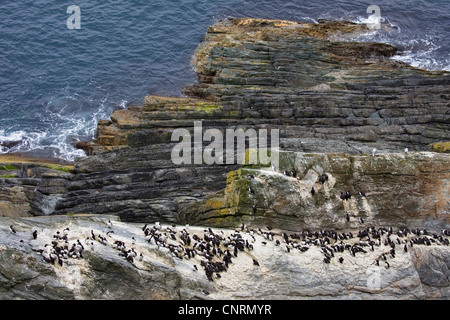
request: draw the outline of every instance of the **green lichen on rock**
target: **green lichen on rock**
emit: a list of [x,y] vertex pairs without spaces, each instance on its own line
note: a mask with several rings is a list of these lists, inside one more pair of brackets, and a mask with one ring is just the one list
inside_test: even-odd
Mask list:
[[58,171],[63,172],[70,173],[74,168],[74,166],[65,165],[51,164],[43,164],[43,166],[49,169]]
[[0,164],[0,170],[6,170],[11,171],[9,170],[14,170],[18,169],[18,168],[10,164]]
[[12,174],[10,175],[0,175],[0,178],[14,178],[17,176]]
[[205,102],[201,102],[197,104],[196,109],[197,111],[201,111],[207,113],[211,113],[217,110],[220,110],[221,108],[221,106],[212,104],[209,104]]
[[450,142],[438,142],[433,144],[432,145],[432,149],[434,152],[445,153],[450,153]]
[[[258,149],[247,149],[245,150],[243,167],[249,169],[257,169],[265,167],[269,167],[273,164],[267,160],[272,158],[272,150],[268,148],[260,148]],[[268,159],[263,160],[260,156],[262,155]]]

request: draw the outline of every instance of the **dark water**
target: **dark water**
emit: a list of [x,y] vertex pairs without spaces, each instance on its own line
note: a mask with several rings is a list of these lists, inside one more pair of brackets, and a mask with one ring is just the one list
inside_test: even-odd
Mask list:
[[[318,19],[343,19],[364,23],[368,21],[367,6],[374,4],[380,6],[382,21],[391,26],[392,32],[376,31],[357,39],[361,41],[381,41],[395,45],[405,52],[396,58],[415,66],[432,70],[450,70],[450,0],[425,1],[421,0],[334,1],[302,1],[172,0],[105,0],[49,1],[39,0],[27,1],[1,0],[0,5],[0,153],[30,150],[33,154],[55,156],[69,161],[84,154],[72,146],[75,141],[91,139],[94,135],[97,120],[108,118],[114,108],[124,108],[131,104],[140,104],[146,94],[180,95],[182,87],[197,81],[190,60],[207,27],[218,19],[229,17],[259,17],[314,22]],[[77,4],[81,11],[81,30],[69,30],[65,22],[70,15],[66,12],[67,6]]]

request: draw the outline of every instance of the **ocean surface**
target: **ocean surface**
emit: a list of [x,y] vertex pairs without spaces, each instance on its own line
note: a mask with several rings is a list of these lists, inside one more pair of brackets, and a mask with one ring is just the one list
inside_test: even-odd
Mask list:
[[[146,95],[151,94],[180,96],[182,87],[196,82],[196,76],[190,63],[191,57],[209,26],[219,19],[230,17],[253,17],[315,22],[319,19],[349,20],[360,23],[370,22],[373,16],[365,11],[371,4],[380,7],[381,22],[390,26],[390,31],[375,30],[354,40],[384,42],[397,46],[403,54],[394,58],[417,67],[432,70],[450,70],[450,0],[376,0],[364,1],[308,0],[304,1],[222,0],[79,0],[64,1],[35,0],[31,1],[0,0],[0,153],[23,152],[39,156],[50,156],[69,161],[85,154],[72,145],[79,140],[90,140],[94,137],[97,120],[108,119],[113,110],[131,105],[140,105]],[[73,12],[66,13],[70,5],[80,6],[80,29],[69,29],[66,22]]]

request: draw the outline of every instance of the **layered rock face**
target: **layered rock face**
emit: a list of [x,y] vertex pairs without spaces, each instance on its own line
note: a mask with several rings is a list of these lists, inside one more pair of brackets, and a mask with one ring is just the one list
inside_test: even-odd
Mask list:
[[[380,152],[402,152],[406,146],[410,150],[429,150],[429,143],[449,140],[449,74],[444,72],[430,72],[413,68],[389,59],[398,51],[391,45],[342,41],[356,33],[365,32],[364,26],[345,22],[325,22],[310,24],[273,20],[245,19],[229,19],[217,23],[209,28],[193,59],[200,82],[183,90],[189,97],[146,97],[143,106],[115,111],[110,119],[98,123],[97,139],[83,146],[91,156],[77,161],[76,168],[78,173],[63,200],[57,206],[56,213],[65,213],[69,210],[81,213],[90,211],[93,203],[103,203],[95,208],[96,213],[115,212],[126,220],[133,221],[157,219],[178,222],[182,213],[195,211],[198,201],[225,188],[227,174],[237,167],[214,165],[175,166],[169,157],[176,142],[171,141],[172,131],[183,128],[193,132],[194,121],[202,121],[203,130],[214,128],[224,133],[227,128],[279,129],[281,149],[297,152],[337,152],[355,155],[370,153],[375,146]],[[448,168],[443,160],[439,178],[448,181]],[[438,206],[448,206],[448,183]],[[365,170],[375,170],[367,165]]]
[[73,175],[69,172],[74,169],[72,165],[63,165],[52,163],[23,161],[25,160],[17,158],[6,164],[0,164],[0,216],[21,217],[48,215],[54,212],[56,204],[64,195],[67,191],[67,187]]
[[340,40],[365,31],[364,26],[345,22],[322,22],[318,24],[306,24],[286,21],[249,19],[229,19],[218,23],[208,28],[205,38],[196,51],[193,60],[200,83],[184,89],[189,98],[146,97],[142,108],[116,111],[110,121],[100,122],[96,142],[90,148],[91,154],[128,146],[134,147],[161,142],[170,142],[170,128],[191,127],[194,119],[202,119],[205,127],[223,128],[237,125],[243,128],[280,127],[282,147],[296,151],[325,152],[368,153],[374,147],[385,150],[400,151],[407,147],[411,150],[427,150],[430,143],[449,140],[449,119],[448,110],[450,75],[446,72],[431,72],[414,68],[390,59],[398,51],[393,46],[376,43],[358,43]]
[[[191,223],[229,227],[235,226],[237,222],[263,227],[269,224],[285,230],[298,231],[309,229],[333,229],[338,230],[355,229],[367,226],[383,226],[440,229],[445,228],[450,224],[449,179],[448,155],[427,152],[395,153],[372,156],[368,155],[328,154],[318,154],[283,152],[280,155],[280,172],[274,171],[269,167],[245,166],[238,170],[229,173],[226,188],[191,207],[183,210],[186,219]],[[347,192],[352,196],[346,200],[340,197]],[[314,188],[314,194],[310,191]]]

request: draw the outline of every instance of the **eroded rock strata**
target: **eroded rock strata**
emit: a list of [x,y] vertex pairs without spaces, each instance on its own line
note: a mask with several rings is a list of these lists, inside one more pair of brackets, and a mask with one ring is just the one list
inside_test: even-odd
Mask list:
[[[96,140],[77,144],[89,154],[69,166],[41,162],[5,161],[0,166],[0,216],[7,216],[0,223],[0,253],[2,257],[0,293],[3,298],[59,298],[68,299],[105,298],[120,299],[126,297],[156,299],[192,298],[301,298],[305,297],[354,298],[449,298],[449,247],[436,237],[449,226],[449,190],[450,170],[448,148],[450,137],[450,75],[446,72],[420,70],[390,59],[398,50],[388,44],[349,42],[351,36],[367,31],[365,26],[346,22],[321,21],[317,24],[257,19],[227,19],[210,26],[192,58],[199,82],[183,89],[184,97],[147,96],[142,105],[115,111],[108,120],[99,121]],[[202,270],[193,276],[191,263],[173,256],[169,246],[155,247],[139,231],[143,224],[156,222],[180,225],[190,224],[222,229],[229,236],[244,223],[249,229],[273,228],[275,240],[262,233],[252,238],[248,230],[240,230],[247,241],[253,240],[254,251],[244,250],[237,262],[210,282]],[[173,147],[172,134],[176,128],[193,133],[194,121],[201,121],[203,130],[218,129],[224,134],[227,129],[278,129],[280,137],[280,161],[278,169],[262,164],[174,164],[171,158]],[[321,244],[313,243],[307,252],[295,251],[299,256],[285,255],[287,242],[282,233],[318,232],[357,233],[370,228],[393,228],[397,230],[427,230],[422,235],[434,240],[402,251],[410,239],[399,237],[395,258],[388,269],[373,264],[391,244],[381,245],[363,254],[346,251],[343,264],[335,257],[327,258]],[[105,236],[110,229],[105,219],[114,220],[116,238],[148,257],[131,263],[113,247],[113,234],[109,233],[108,246],[96,242],[78,259],[48,264],[38,250],[57,232],[69,227],[73,232],[70,244],[92,237],[90,230]],[[123,291],[116,291],[117,281],[104,275],[123,274]],[[362,239],[354,236],[346,240],[351,247]],[[30,238],[32,230],[39,230],[40,240]],[[7,228],[14,224],[19,231],[13,235]],[[201,237],[205,227],[198,227],[195,232]],[[368,285],[375,274],[377,283]]]
[[[218,129],[225,133],[226,128],[280,129],[280,149],[294,152],[368,154],[376,147],[381,153],[392,152],[401,154],[406,147],[411,151],[425,151],[430,149],[430,143],[449,140],[449,73],[420,70],[389,59],[398,49],[385,44],[338,41],[359,32],[365,32],[364,26],[345,22],[324,22],[316,24],[254,19],[229,19],[217,23],[209,28],[193,59],[200,83],[184,89],[188,97],[146,97],[142,106],[113,112],[112,119],[99,122],[96,140],[84,146],[91,156],[80,160],[75,165],[78,173],[63,200],[58,203],[55,213],[78,212],[89,212],[90,203],[99,201],[105,204],[104,209],[97,207],[96,213],[115,212],[125,220],[134,221],[153,218],[176,222],[187,207],[224,188],[228,173],[237,168],[230,166],[174,166],[169,157],[175,143],[171,141],[172,132],[179,127],[193,131],[194,121],[202,121],[203,130],[211,128]],[[442,190],[439,207],[448,206],[448,166],[443,160],[439,178],[447,187]],[[372,175],[376,169],[366,165],[365,174]],[[401,158],[404,163],[421,156]]]

